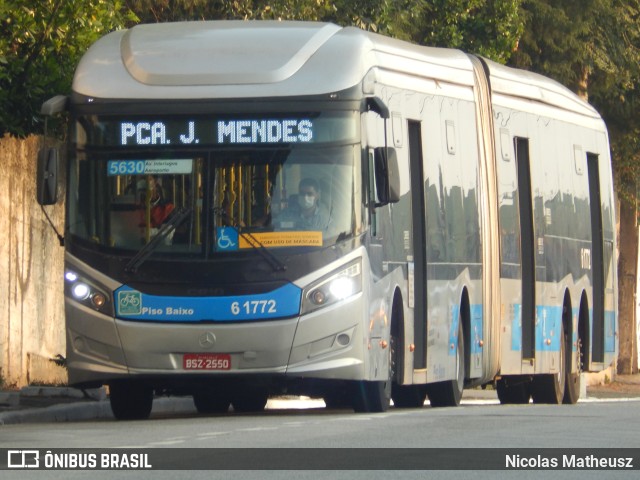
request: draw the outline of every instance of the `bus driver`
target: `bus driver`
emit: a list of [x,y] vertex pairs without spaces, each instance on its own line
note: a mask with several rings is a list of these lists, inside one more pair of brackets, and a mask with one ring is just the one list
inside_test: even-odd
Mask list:
[[299,184],[299,192],[297,200],[297,204],[291,205],[283,212],[279,219],[280,228],[290,229],[315,230],[326,231],[330,223],[330,216],[326,207],[320,203],[321,191],[319,184],[314,178],[303,178]]

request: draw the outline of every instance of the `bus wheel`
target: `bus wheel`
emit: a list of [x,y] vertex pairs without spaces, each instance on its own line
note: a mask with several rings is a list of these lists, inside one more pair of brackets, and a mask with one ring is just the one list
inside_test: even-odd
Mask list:
[[534,403],[557,404],[562,403],[565,391],[566,371],[566,335],[564,325],[561,323],[560,340],[560,350],[559,369],[558,373],[550,374],[534,375],[531,387],[531,392]]
[[421,408],[425,402],[427,394],[425,387],[422,385],[400,385],[394,384],[392,388],[392,397],[395,408]]
[[458,325],[458,338],[456,348],[456,378],[453,380],[435,383],[428,386],[427,391],[431,406],[434,407],[459,406],[461,400],[464,386],[465,371],[464,368],[464,338],[461,324]]
[[232,397],[232,403],[234,411],[238,412],[253,413],[261,412],[265,409],[268,399],[268,394],[266,390],[247,388],[242,388],[235,391]]
[[[391,397],[396,408],[420,408],[424,405],[426,398],[426,391],[424,385],[400,385],[394,381],[392,384]],[[391,347],[390,357],[392,362],[391,369],[391,378],[395,379],[402,376],[401,372],[403,371],[402,365],[404,360],[398,351],[398,337],[392,332],[390,339],[390,349]]]
[[563,400],[563,404],[576,404],[579,398],[581,383],[581,365],[580,340],[578,340],[578,346],[575,359],[576,361],[576,372],[571,372],[571,357],[573,354],[571,335],[566,335],[565,347],[567,352],[571,352],[566,356],[567,360],[566,365],[566,375],[565,390]]
[[528,404],[531,396],[529,389],[529,382],[526,380],[520,380],[509,378],[501,378],[496,385],[497,395],[501,404]]
[[388,368],[386,381],[356,381],[352,383],[352,406],[355,412],[360,413],[377,413],[387,411],[390,405],[392,390],[392,384],[394,376],[394,364],[395,360],[394,355],[395,343],[395,339],[391,336],[391,345],[388,349]]
[[136,384],[132,382],[119,382],[108,385],[110,394],[109,398],[112,411],[116,419],[121,420],[132,420],[147,419],[151,413],[153,398],[153,389],[145,386]]
[[224,413],[228,411],[231,402],[228,396],[220,393],[211,389],[204,389],[194,392],[193,397],[194,404],[198,412],[203,414],[214,413]]
[[391,393],[391,379],[387,381],[356,381],[353,385],[353,408],[355,412],[362,413],[377,413],[387,411],[390,405]]
[[338,409],[347,408],[351,406],[351,402],[350,391],[342,385],[337,386],[328,391],[324,393],[323,398],[327,409]]

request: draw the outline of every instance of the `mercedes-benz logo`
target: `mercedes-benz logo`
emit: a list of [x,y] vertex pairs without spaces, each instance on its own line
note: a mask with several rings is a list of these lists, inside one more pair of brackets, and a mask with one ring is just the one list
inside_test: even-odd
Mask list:
[[216,336],[211,332],[207,332],[199,336],[199,345],[203,348],[208,349],[213,347],[216,342]]

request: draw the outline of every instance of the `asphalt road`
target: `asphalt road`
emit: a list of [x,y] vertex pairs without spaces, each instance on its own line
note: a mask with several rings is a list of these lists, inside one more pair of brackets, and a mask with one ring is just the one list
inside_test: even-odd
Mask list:
[[[640,400],[594,400],[571,406],[547,406],[543,405],[503,406],[487,400],[466,401],[462,407],[437,409],[427,406],[418,410],[392,409],[383,414],[355,414],[347,410],[329,410],[312,405],[308,409],[286,408],[272,409],[260,414],[229,414],[218,416],[200,416],[187,412],[157,415],[148,421],[120,422],[108,419],[75,422],[5,425],[0,427],[0,449],[109,448],[126,448],[128,452],[143,452],[147,449],[163,448],[167,458],[178,455],[174,460],[182,470],[127,471],[126,478],[178,479],[183,478],[241,479],[258,478],[369,479],[466,478],[473,474],[473,479],[526,478],[637,478],[637,471],[592,470],[570,471],[553,471],[525,468],[508,471],[482,470],[487,467],[471,448],[532,448],[531,452],[545,452],[544,448],[566,449],[585,448],[597,455],[609,448],[640,447]],[[401,454],[416,448],[449,448],[459,451],[460,464],[479,471],[451,471],[439,470],[385,471],[384,459],[391,447]],[[326,463],[326,471],[292,470],[258,471],[251,468],[269,469],[269,457],[265,458],[265,448],[280,449],[274,457],[282,458],[282,451],[295,457],[297,448],[305,448],[318,453],[314,460]],[[93,478],[122,478],[125,474],[120,471],[48,471],[28,472],[2,471],[3,478]],[[195,461],[205,461],[222,448],[230,448],[230,455],[240,455],[240,462],[222,458],[219,467],[244,468],[248,470],[219,470],[218,464],[207,470],[189,470]],[[363,451],[370,456],[372,470],[343,470],[345,458],[352,457],[354,462],[362,460]],[[196,448],[205,450],[175,450]]]

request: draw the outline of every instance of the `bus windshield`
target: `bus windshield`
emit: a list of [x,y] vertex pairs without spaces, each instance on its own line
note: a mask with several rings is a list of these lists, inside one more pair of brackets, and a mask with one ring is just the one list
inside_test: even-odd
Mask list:
[[[104,148],[110,145],[91,145],[91,131],[86,118],[77,123],[76,140],[76,148],[70,168],[69,229],[72,235],[102,248],[137,252],[151,242],[154,255],[223,255],[258,248],[273,249],[328,246],[353,234],[356,227],[356,192],[355,181],[361,152],[355,141],[305,144],[239,145],[198,149],[169,147],[168,143],[156,148]],[[93,122],[92,129],[106,124]],[[124,133],[118,141],[125,142]]]

